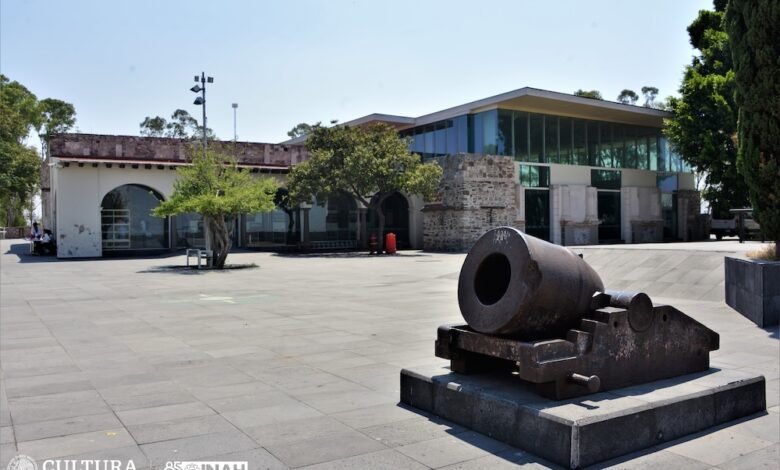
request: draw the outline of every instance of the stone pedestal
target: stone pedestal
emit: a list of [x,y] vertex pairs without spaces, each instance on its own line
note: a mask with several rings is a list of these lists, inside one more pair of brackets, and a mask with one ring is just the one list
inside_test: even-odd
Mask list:
[[727,304],[760,327],[773,326],[780,324],[780,262],[746,260],[729,257],[725,257],[725,299]]
[[542,398],[516,377],[506,374],[460,375],[442,367],[422,367],[401,370],[401,402],[434,414],[569,468],[579,468],[668,441],[765,410],[765,377],[741,372],[712,369],[704,372],[567,400],[555,401]]

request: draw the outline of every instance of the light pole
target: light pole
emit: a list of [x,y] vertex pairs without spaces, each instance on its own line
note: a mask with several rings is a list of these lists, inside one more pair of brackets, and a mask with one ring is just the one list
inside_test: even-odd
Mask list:
[[238,103],[232,103],[233,112],[234,116],[234,145],[235,145],[237,140],[236,125],[236,114],[238,106]]
[[[203,121],[203,128],[202,132],[204,155],[207,147],[207,138],[206,131],[207,127],[206,108],[206,83],[213,83],[213,77],[206,77],[205,72],[202,72],[200,77],[194,75],[194,81],[197,83],[190,90],[195,93],[201,92],[203,94],[196,98],[194,102],[195,105],[201,105],[203,109],[202,117]],[[200,85],[196,85],[200,81]]]

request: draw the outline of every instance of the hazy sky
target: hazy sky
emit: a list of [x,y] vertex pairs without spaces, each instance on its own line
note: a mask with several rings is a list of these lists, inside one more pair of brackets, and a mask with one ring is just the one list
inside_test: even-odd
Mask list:
[[30,88],[39,98],[55,97],[75,104],[80,132],[137,135],[144,116],[169,116],[175,108],[183,108],[200,119],[201,107],[193,105],[193,76],[203,71],[215,78],[206,95],[209,124],[223,140],[233,138],[233,102],[239,103],[237,124],[239,140],[279,142],[296,123],[335,120],[345,121],[373,112],[417,116],[526,86],[570,93],[579,88],[599,90],[612,101],[624,87],[638,91],[644,84],[659,87],[661,98],[677,92],[683,68],[693,56],[686,30],[698,10],[712,8],[711,0],[609,1],[605,0],[469,1],[378,1],[300,0],[296,1],[0,0],[0,72]]

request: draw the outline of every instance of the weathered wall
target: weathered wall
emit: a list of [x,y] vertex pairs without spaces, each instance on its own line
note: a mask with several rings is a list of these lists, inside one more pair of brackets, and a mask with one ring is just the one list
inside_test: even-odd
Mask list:
[[170,196],[176,176],[176,172],[167,168],[163,170],[138,168],[138,169],[98,166],[86,165],[82,167],[72,165],[56,169],[57,178],[54,194],[56,205],[56,235],[58,246],[58,258],[83,257],[98,257],[102,255],[101,225],[101,204],[104,196],[116,187],[126,184],[138,184],[154,189],[166,198]]
[[[50,156],[65,158],[70,157],[149,161],[160,162],[187,162],[187,146],[191,141],[180,139],[127,136],[84,134],[62,134],[51,137]],[[285,167],[308,159],[308,153],[304,146],[297,146],[263,143],[239,142],[235,143],[221,143],[225,152],[236,157],[239,163],[246,164],[267,165]]]
[[656,187],[625,187],[621,187],[621,235],[625,243],[647,243],[663,241],[663,220],[661,215],[660,198],[660,190]]
[[476,240],[489,229],[499,226],[517,226],[516,187],[515,163],[511,157],[459,154],[440,158],[439,162],[443,169],[443,175],[439,193],[440,202],[427,205],[423,210],[424,217],[423,228],[423,248],[427,250],[440,251],[467,251]]
[[554,185],[550,187],[551,221],[551,238],[553,243],[565,245],[585,245],[598,243],[597,190],[592,186],[568,184],[570,185]]

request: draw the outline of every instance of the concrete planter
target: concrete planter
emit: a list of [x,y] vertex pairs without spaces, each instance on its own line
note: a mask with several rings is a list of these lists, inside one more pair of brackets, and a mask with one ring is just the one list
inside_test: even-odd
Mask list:
[[725,295],[727,304],[761,327],[776,325],[780,324],[780,262],[747,260],[729,257],[725,257]]

